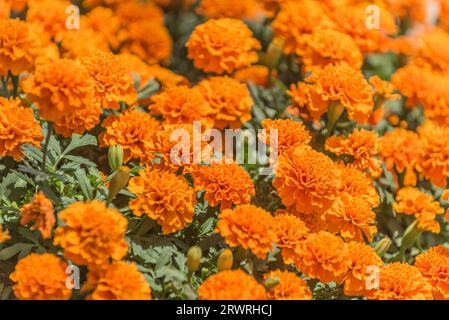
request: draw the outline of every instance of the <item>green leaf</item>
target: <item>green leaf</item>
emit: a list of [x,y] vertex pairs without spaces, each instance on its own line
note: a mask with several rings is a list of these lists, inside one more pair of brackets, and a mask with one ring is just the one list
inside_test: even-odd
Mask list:
[[28,249],[33,247],[34,245],[35,244],[21,243],[17,243],[7,248],[0,250],[0,260],[7,260],[11,258],[16,255],[23,250],[28,250]]
[[95,167],[96,169],[97,165],[95,163],[89,160],[82,157],[70,155],[66,155],[65,158],[66,159],[70,161],[74,162],[78,164],[83,164],[89,167]]
[[84,169],[78,168],[75,172],[74,174],[76,178],[80,185],[81,190],[86,200],[92,200],[93,198],[93,189],[88,178]]

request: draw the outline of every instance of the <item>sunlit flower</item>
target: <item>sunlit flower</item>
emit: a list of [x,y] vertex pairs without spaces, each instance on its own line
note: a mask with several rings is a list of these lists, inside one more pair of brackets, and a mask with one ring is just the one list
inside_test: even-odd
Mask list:
[[[109,44],[111,48],[115,49],[119,47],[119,42],[118,35],[121,25],[120,19],[116,15],[114,11],[110,8],[100,6],[94,8],[85,15],[82,15],[80,22],[84,29],[85,28],[91,29],[100,34],[106,39]],[[103,22],[107,21],[107,23]]]
[[292,272],[278,270],[274,270],[264,275],[265,279],[271,278],[275,278],[279,279],[279,284],[270,290],[267,291],[267,298],[270,300],[312,300],[312,294],[310,290],[307,285],[307,282]]
[[65,33],[61,45],[61,49],[63,57],[71,59],[77,59],[87,55],[92,54],[92,52],[98,51],[109,52],[109,46],[108,42],[104,36],[92,29],[87,28],[83,28],[78,30],[71,30]]
[[228,18],[212,19],[203,24],[197,26],[191,35],[187,43],[188,53],[188,57],[193,60],[195,67],[206,72],[220,73],[230,73],[237,69],[241,69],[257,62],[258,58],[257,54],[254,50],[260,49],[261,45],[253,36],[251,31],[242,21]]
[[269,70],[267,67],[260,65],[254,65],[243,69],[236,71],[233,77],[235,79],[241,82],[251,82],[257,85],[263,86],[267,86],[269,81]]
[[260,259],[265,259],[267,255],[272,249],[273,244],[277,241],[274,218],[265,210],[252,205],[247,204],[238,206],[234,209],[227,209],[221,212],[217,224],[216,232],[220,233],[224,238],[227,244],[234,247],[239,246],[249,250]]
[[294,261],[294,259],[299,242],[305,238],[309,231],[305,223],[301,219],[294,215],[287,213],[283,214],[278,210],[275,215],[274,221],[276,228],[276,232],[278,239],[277,244],[276,242],[277,247],[281,249],[283,260],[285,264],[292,264]]
[[206,16],[209,18],[231,18],[240,19],[249,18],[253,17],[256,12],[257,3],[256,0],[248,0],[244,1],[234,0],[202,0],[198,8],[196,9],[198,13]]
[[14,282],[13,290],[16,297],[21,300],[66,300],[70,298],[71,294],[71,290],[67,288],[66,283],[67,276],[66,272],[67,264],[58,257],[49,253],[40,254],[32,253],[19,261],[15,267],[14,272],[10,275],[10,279]]
[[305,225],[309,233],[316,233],[320,231],[326,231],[327,227],[326,223],[322,215],[314,213],[312,214],[305,214],[297,211],[295,206],[291,206],[284,209],[279,209],[275,211],[275,216],[287,214],[289,215],[293,215],[301,220]]
[[162,24],[164,20],[164,14],[163,10],[152,2],[144,2],[136,0],[132,0],[130,1],[121,1],[117,6],[116,10],[116,14],[119,20],[122,25],[126,26],[134,22],[141,21],[151,21],[157,23]]
[[267,144],[270,144],[270,136],[271,130],[277,130],[277,148],[279,153],[282,153],[287,150],[296,148],[296,147],[309,145],[312,138],[310,133],[302,123],[288,119],[280,119],[278,120],[266,119],[261,122],[263,128],[266,130],[261,134],[259,138]]
[[251,276],[240,269],[235,270],[228,270],[220,272],[207,278],[200,286],[198,290],[199,299],[202,300],[266,300],[266,294],[264,286],[260,284]]
[[51,201],[46,197],[44,193],[40,192],[33,197],[31,201],[23,206],[20,210],[21,217],[20,224],[25,225],[32,221],[30,229],[33,230],[39,230],[41,233],[43,238],[50,238],[51,236],[52,229],[56,222],[55,214],[53,205]]
[[67,32],[66,22],[67,18],[66,10],[71,4],[71,2],[67,0],[34,0],[29,2],[26,17],[26,21],[42,25],[44,27],[45,31],[49,33],[56,41],[60,41],[63,37],[65,32]]
[[131,192],[135,193],[137,197],[128,204],[135,215],[140,217],[145,214],[150,218],[154,220],[160,225],[164,234],[172,233],[182,229],[193,220],[194,210],[194,206],[196,199],[194,189],[190,186],[183,176],[178,176],[169,172],[157,170],[150,167],[140,172],[138,177],[131,178],[128,188]]

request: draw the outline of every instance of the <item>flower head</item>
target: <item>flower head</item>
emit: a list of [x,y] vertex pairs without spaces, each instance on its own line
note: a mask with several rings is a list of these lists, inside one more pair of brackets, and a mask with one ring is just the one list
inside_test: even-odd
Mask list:
[[57,228],[55,233],[54,244],[62,246],[64,256],[68,259],[79,265],[98,266],[107,263],[109,259],[118,260],[122,259],[127,253],[128,247],[124,237],[128,222],[116,209],[111,208],[107,208],[103,202],[96,200],[88,202],[77,202],[70,205],[65,209],[60,212],[59,217],[65,225]]
[[257,2],[254,0],[241,1],[237,0],[204,0],[200,2],[200,6],[197,8],[197,12],[206,16],[209,18],[231,18],[240,19],[249,18],[253,17],[256,12]]
[[34,146],[40,148],[40,144],[43,139],[40,125],[34,117],[33,110],[22,106],[20,100],[10,100],[0,97],[0,157],[11,156],[17,161],[21,161],[23,154],[21,147],[26,144],[29,144]]
[[272,251],[272,246],[277,240],[274,219],[271,214],[264,210],[253,205],[246,204],[237,206],[233,209],[227,209],[220,213],[216,231],[224,237],[227,244],[234,247],[239,246],[249,250],[260,259],[265,259],[269,251]]
[[267,144],[270,144],[270,136],[271,130],[277,130],[277,138],[278,136],[277,148],[279,153],[282,153],[287,150],[296,148],[296,147],[309,145],[312,138],[310,133],[302,123],[289,119],[281,119],[275,120],[269,119],[265,119],[261,123],[266,132],[261,134],[260,138]]
[[379,276],[379,287],[371,292],[368,296],[369,299],[384,300],[433,300],[432,291],[432,287],[427,280],[416,267],[403,263],[395,262],[381,268]]
[[241,69],[257,62],[258,58],[257,54],[254,50],[260,49],[261,45],[252,35],[251,31],[242,21],[228,18],[207,20],[209,21],[196,27],[187,43],[188,53],[188,57],[193,60],[195,67],[206,72],[211,72],[219,74],[224,73],[230,73],[237,69]]
[[277,237],[278,239],[277,244],[276,242],[277,247],[281,249],[283,259],[285,264],[292,264],[296,253],[297,247],[300,241],[304,240],[309,231],[305,223],[301,219],[294,215],[288,213],[284,214],[281,214],[281,211],[277,211],[274,219]]
[[54,208],[52,202],[46,197],[44,193],[38,192],[32,199],[29,203],[23,206],[20,210],[21,215],[20,224],[25,225],[32,221],[31,230],[39,230],[41,233],[43,238],[50,238],[53,226],[56,222]]
[[301,146],[294,149],[287,150],[279,156],[279,162],[275,177],[273,184],[277,190],[285,206],[296,206],[296,210],[303,213],[311,213],[313,212],[322,213],[330,207],[335,199],[341,181],[335,166],[332,160],[323,154],[306,147]]
[[269,70],[266,66],[258,65],[253,65],[237,71],[234,73],[233,78],[241,82],[251,82],[257,85],[264,86],[268,86],[269,74]]
[[40,254],[33,253],[18,261],[14,271],[9,277],[14,283],[13,290],[16,298],[23,300],[66,300],[70,298],[71,294],[71,290],[67,288],[66,283],[67,276],[66,272],[67,264],[58,257],[50,253]]
[[[93,30],[101,35],[108,43],[111,48],[116,49],[119,47],[119,43],[118,34],[121,27],[121,22],[119,18],[111,8],[103,7],[104,6],[99,6],[94,8],[85,15],[81,16],[80,22],[82,26]],[[104,23],[104,21],[108,21],[108,24]]]
[[73,30],[67,31],[64,35],[63,40],[61,44],[61,49],[63,57],[70,59],[77,59],[91,54],[96,51],[109,52],[109,45],[107,39],[103,35],[92,29],[87,28],[83,28],[78,30]]
[[278,278],[280,283],[270,290],[267,291],[267,298],[271,300],[312,300],[312,294],[310,290],[307,285],[307,282],[292,272],[278,270],[274,270],[264,275],[264,279],[273,278]]
[[61,40],[67,31],[66,22],[67,17],[66,12],[66,8],[71,5],[70,1],[66,0],[40,0],[38,1],[29,1],[28,8],[26,16],[26,21],[42,25],[47,33],[48,32],[57,42]]
[[10,239],[10,235],[8,230],[3,230],[3,225],[0,224],[0,244]]
[[193,220],[194,210],[194,206],[196,199],[194,189],[190,186],[183,176],[178,176],[173,173],[157,170],[150,167],[140,172],[140,176],[130,179],[128,188],[131,192],[135,193],[137,197],[128,204],[135,215],[141,217],[144,213],[157,222],[162,228],[164,234],[172,233],[182,229]]
[[213,163],[209,166],[202,165],[192,168],[192,176],[197,189],[206,191],[204,196],[209,205],[213,207],[221,204],[221,210],[228,209],[233,205],[247,204],[251,202],[251,197],[255,195],[255,190],[250,175],[239,165],[234,163],[230,164],[221,164]]
[[264,286],[260,284],[251,276],[239,269],[235,270],[228,270],[220,272],[207,278],[201,285],[198,290],[199,299],[202,300],[266,300],[266,294]]

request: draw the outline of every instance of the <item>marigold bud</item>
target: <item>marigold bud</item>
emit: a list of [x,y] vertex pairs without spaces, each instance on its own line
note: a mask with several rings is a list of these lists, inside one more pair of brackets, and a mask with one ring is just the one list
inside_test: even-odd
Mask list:
[[375,247],[375,250],[377,254],[381,257],[387,252],[390,247],[392,243],[391,239],[390,238],[386,236],[379,241]]
[[272,289],[277,286],[280,282],[280,281],[279,277],[270,277],[266,279],[264,283],[265,289],[268,291]]
[[218,272],[231,269],[233,264],[233,254],[231,250],[230,249],[226,249],[222,251],[218,258],[217,263]]
[[281,60],[283,50],[284,42],[283,40],[279,38],[275,38],[270,44],[268,48],[266,53],[265,60],[266,64],[269,69],[273,69],[279,64],[280,58]]
[[187,255],[187,267],[190,272],[195,272],[199,267],[202,255],[202,251],[200,247],[198,246],[194,246],[189,248]]
[[130,170],[127,166],[122,166],[117,169],[117,171],[112,178],[109,185],[109,193],[107,201],[108,205],[122,189],[125,188],[129,180],[130,174]]
[[111,170],[115,171],[119,169],[122,166],[123,162],[124,155],[122,146],[119,144],[115,144],[110,147],[108,153],[108,159]]

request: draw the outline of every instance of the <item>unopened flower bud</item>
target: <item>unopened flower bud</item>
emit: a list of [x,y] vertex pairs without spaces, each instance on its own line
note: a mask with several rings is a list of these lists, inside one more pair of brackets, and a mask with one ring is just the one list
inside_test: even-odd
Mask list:
[[108,155],[108,159],[110,167],[112,171],[115,171],[122,166],[123,162],[123,149],[121,145],[117,144],[115,144],[109,148]]
[[379,241],[375,247],[375,250],[377,254],[381,257],[387,252],[390,247],[392,243],[391,239],[390,238],[386,236]]
[[269,69],[274,69],[279,63],[282,56],[284,44],[284,40],[279,38],[275,38],[270,44],[267,50],[265,57],[266,64]]
[[233,264],[233,254],[231,250],[230,249],[226,249],[222,251],[218,258],[217,263],[217,268],[219,272],[222,271],[231,269]]
[[202,251],[200,247],[198,246],[194,246],[189,248],[187,255],[187,266],[188,270],[192,273],[198,270],[200,263],[202,255]]
[[270,277],[266,279],[264,283],[265,289],[268,291],[272,289],[277,286],[280,282],[280,279],[277,277]]
[[128,167],[124,166],[120,166],[122,167],[119,167],[114,175],[111,180],[109,186],[109,192],[107,202],[110,203],[121,190],[125,188],[129,180],[130,175],[130,171]]

